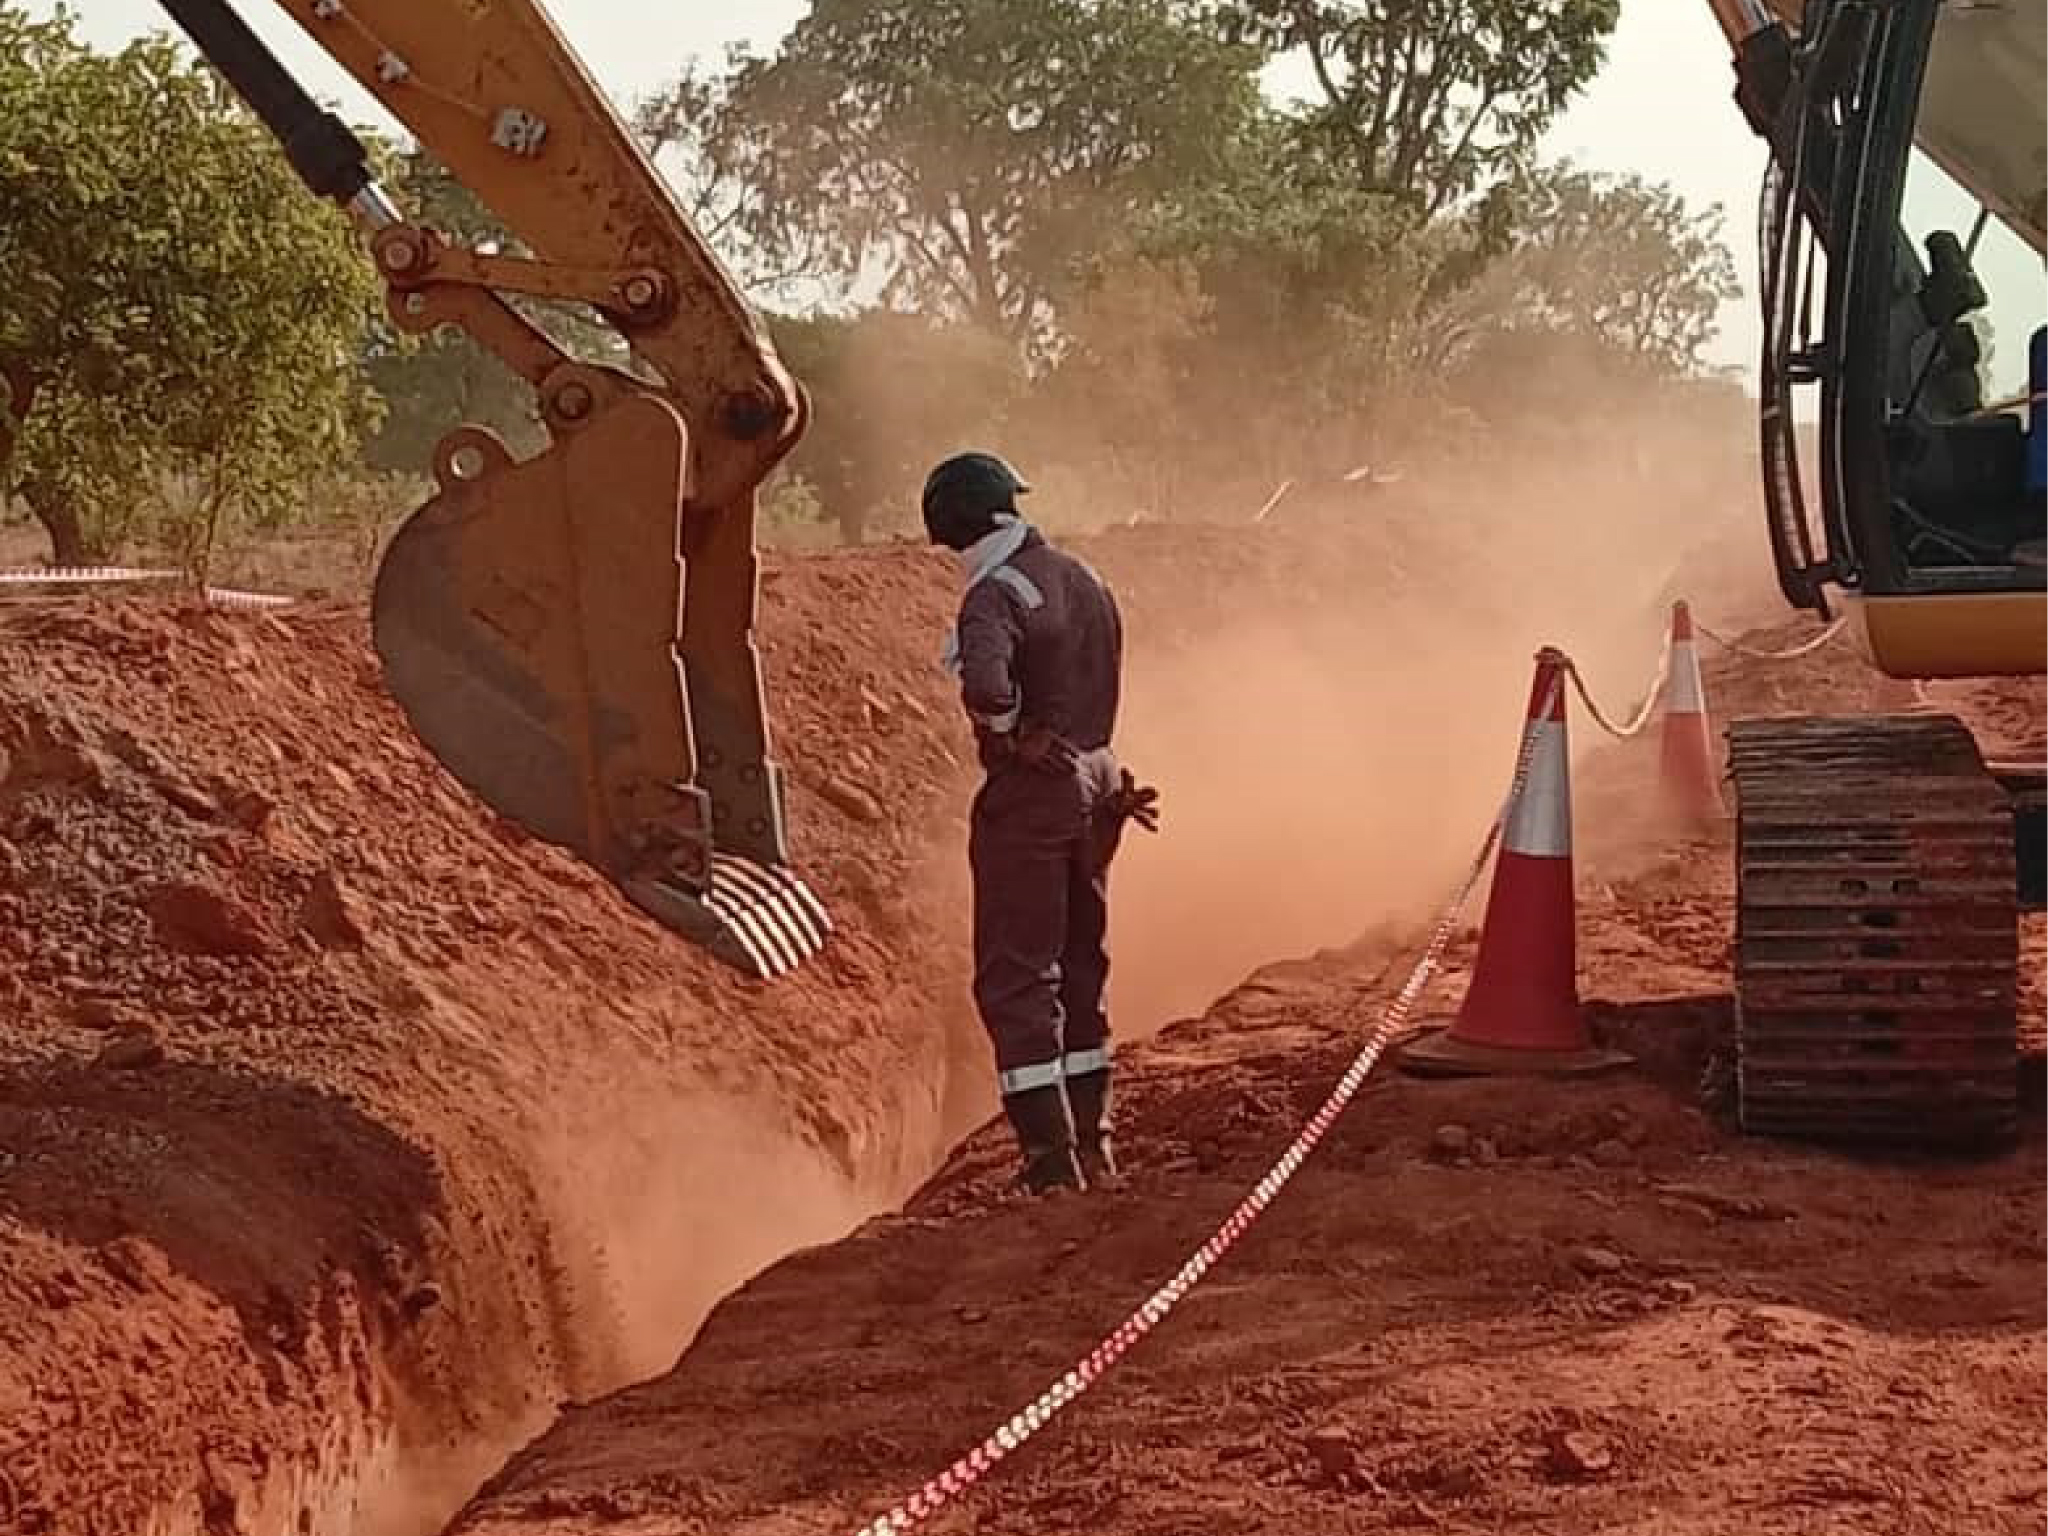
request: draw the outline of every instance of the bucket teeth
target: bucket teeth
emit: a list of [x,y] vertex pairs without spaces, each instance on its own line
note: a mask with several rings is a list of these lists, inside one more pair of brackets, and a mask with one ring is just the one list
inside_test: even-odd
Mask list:
[[628,883],[627,894],[653,916],[709,948],[723,960],[765,981],[789,974],[821,951],[833,927],[823,904],[794,871],[780,865],[765,865],[737,855],[714,853],[709,888],[698,894],[666,881],[644,880]]

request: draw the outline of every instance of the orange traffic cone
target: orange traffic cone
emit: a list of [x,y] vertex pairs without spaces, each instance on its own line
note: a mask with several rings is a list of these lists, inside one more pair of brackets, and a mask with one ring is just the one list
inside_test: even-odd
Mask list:
[[1679,600],[1672,608],[1670,666],[1664,693],[1661,750],[1660,796],[1665,806],[1678,820],[1697,825],[1721,819],[1725,814],[1719,790],[1717,769],[1689,605]]
[[1411,1071],[1428,1074],[1584,1073],[1627,1064],[1629,1057],[1594,1046],[1577,995],[1569,756],[1561,652],[1546,650],[1539,654],[1524,740],[1530,747],[1526,780],[1504,827],[1473,977],[1456,1020],[1447,1030],[1419,1039],[1402,1053],[1402,1063]]

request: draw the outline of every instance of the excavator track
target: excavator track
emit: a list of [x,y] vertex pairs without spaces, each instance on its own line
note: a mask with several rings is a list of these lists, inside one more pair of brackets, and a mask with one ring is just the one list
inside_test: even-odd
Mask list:
[[2016,989],[2018,956],[2013,810],[1963,723],[1946,715],[1738,720],[1729,735],[1737,804],[1736,1076],[1739,1117],[1746,1131],[1822,1140],[1952,1145],[1996,1143],[2013,1134],[2017,1107]]

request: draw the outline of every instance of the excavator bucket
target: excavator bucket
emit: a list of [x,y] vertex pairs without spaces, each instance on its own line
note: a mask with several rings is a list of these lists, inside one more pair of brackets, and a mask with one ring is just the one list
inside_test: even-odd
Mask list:
[[677,410],[652,394],[626,393],[536,458],[515,463],[496,435],[470,427],[450,435],[436,453],[437,494],[405,523],[386,549],[374,586],[372,631],[389,686],[422,741],[459,778],[502,815],[593,863],[649,914],[759,978],[778,977],[818,952],[831,928],[823,906],[788,866],[779,768],[772,760],[752,624],[758,583],[752,500],[712,509],[686,504],[689,435]]

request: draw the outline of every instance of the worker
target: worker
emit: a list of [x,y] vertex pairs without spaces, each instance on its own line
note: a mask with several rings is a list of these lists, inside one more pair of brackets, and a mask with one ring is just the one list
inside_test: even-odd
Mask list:
[[929,539],[959,555],[967,584],[944,660],[959,679],[985,778],[972,803],[969,848],[973,893],[974,999],[993,1048],[1003,1107],[1022,1155],[1017,1183],[1032,1193],[1113,1182],[1117,1167],[1111,1141],[1111,1041],[1105,1006],[1108,870],[1127,820],[1156,831],[1158,795],[1121,768],[1110,750],[1121,688],[1122,619],[1109,588],[1088,566],[1052,545],[1017,513],[1016,498],[1030,488],[1003,459],[973,451],[949,458],[931,470],[921,500]]

